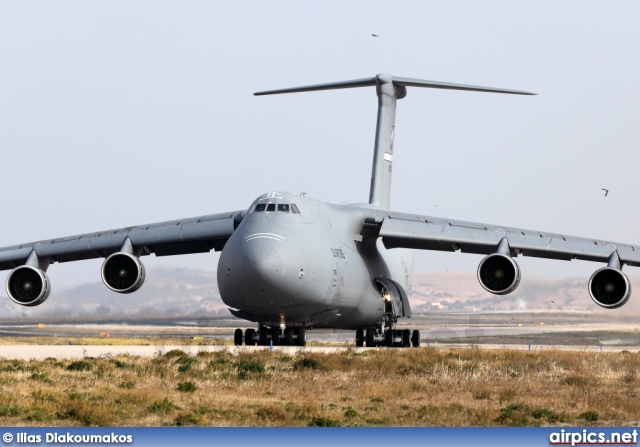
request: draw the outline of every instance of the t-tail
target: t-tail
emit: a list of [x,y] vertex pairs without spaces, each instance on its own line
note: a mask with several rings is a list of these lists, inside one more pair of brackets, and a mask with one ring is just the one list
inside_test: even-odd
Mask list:
[[407,93],[406,87],[417,87],[513,94],[526,95],[535,95],[535,93],[513,90],[441,82],[398,77],[387,74],[378,74],[376,77],[370,78],[267,91],[253,93],[257,96],[276,94],[365,87],[375,85],[378,98],[378,112],[369,202],[371,204],[389,210],[391,178],[392,171],[396,100],[404,98]]

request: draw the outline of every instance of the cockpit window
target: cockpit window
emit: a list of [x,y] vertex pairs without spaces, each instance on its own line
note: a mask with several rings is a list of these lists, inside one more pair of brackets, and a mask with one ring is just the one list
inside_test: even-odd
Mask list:
[[298,208],[295,204],[281,203],[258,203],[253,207],[253,212],[284,212],[288,213],[290,212],[294,214],[301,214]]

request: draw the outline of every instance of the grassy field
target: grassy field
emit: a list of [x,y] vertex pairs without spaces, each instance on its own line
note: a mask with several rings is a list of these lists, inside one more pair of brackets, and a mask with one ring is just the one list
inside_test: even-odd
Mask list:
[[156,357],[119,356],[110,358],[59,361],[53,358],[42,361],[0,360],[0,425],[156,426],[177,425],[252,426],[517,426],[542,425],[637,425],[640,420],[639,385],[640,354],[627,352],[609,353],[467,349],[379,349],[357,353],[351,350],[330,354],[305,353],[292,356],[278,352],[258,351],[235,356],[225,351],[189,356],[178,350]]

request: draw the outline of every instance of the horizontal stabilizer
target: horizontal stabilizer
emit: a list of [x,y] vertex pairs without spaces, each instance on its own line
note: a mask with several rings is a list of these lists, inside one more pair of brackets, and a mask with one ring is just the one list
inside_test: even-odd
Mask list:
[[524,91],[506,89],[498,88],[477,86],[460,84],[434,81],[423,80],[397,77],[393,77],[393,84],[396,85],[404,86],[445,89],[471,91],[483,92],[500,93],[527,95],[537,95],[535,93]]
[[376,86],[376,77],[370,78],[346,81],[330,83],[299,87],[275,90],[254,93],[255,96],[269,95],[274,94],[291,93],[312,91],[337,89],[354,88],[369,86]]
[[274,90],[258,92],[253,95],[258,96],[276,94],[314,91],[364,87],[369,86],[374,86],[381,82],[386,82],[390,79],[393,84],[397,86],[408,87],[419,87],[484,92],[513,94],[528,95],[535,95],[535,93],[523,91],[498,88],[477,86],[417,79],[398,77],[384,74],[380,74],[376,76],[377,77],[306,86]]

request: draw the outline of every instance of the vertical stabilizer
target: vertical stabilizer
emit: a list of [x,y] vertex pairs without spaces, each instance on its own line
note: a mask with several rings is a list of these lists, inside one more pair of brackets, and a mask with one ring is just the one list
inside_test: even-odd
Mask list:
[[395,86],[391,75],[382,74],[376,76],[376,91],[378,98],[378,110],[376,132],[371,180],[369,203],[389,210],[390,200],[390,192],[392,171],[396,105],[396,100],[406,97],[406,86]]
[[405,97],[407,92],[406,87],[418,87],[512,94],[531,95],[536,94],[531,92],[440,82],[398,77],[387,74],[380,74],[375,77],[355,80],[267,91],[255,93],[256,96],[276,94],[363,87],[375,85],[378,98],[378,111],[369,203],[385,209],[389,209],[393,153],[396,101]]

